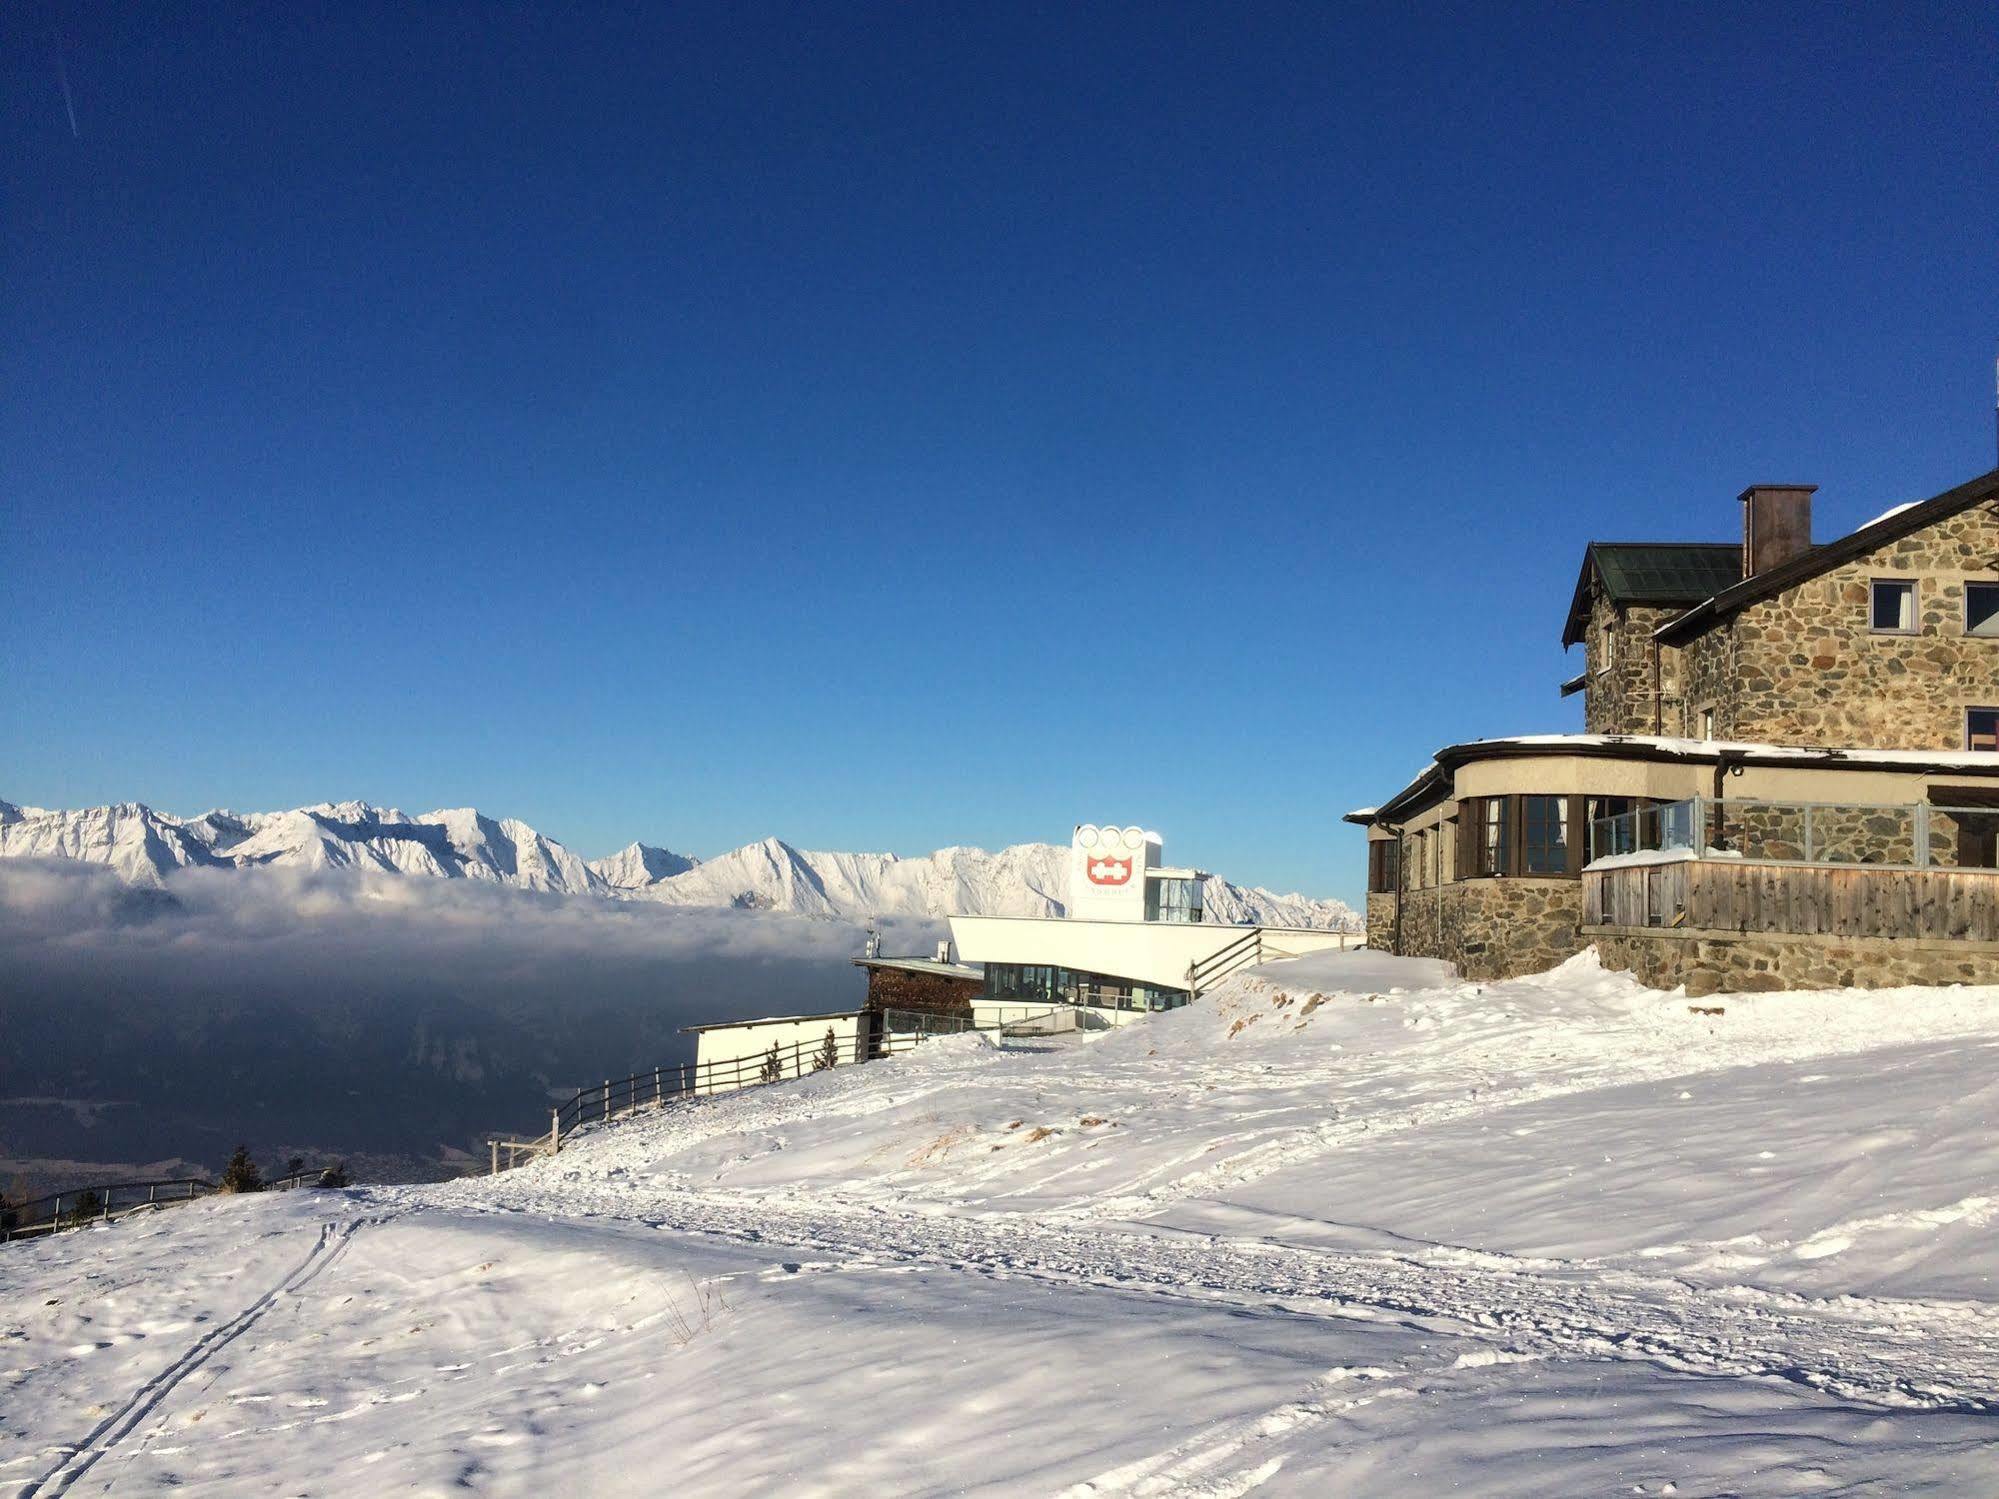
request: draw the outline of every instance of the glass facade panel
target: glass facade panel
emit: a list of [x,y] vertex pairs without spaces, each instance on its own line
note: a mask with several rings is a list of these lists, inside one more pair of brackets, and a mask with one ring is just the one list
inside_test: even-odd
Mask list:
[[1177,1008],[1189,1002],[1185,991],[1156,988],[1113,976],[1066,969],[1058,966],[1002,963],[986,964],[984,994],[985,998],[1021,1003],[1074,1004],[1116,1009],[1161,1010]]
[[1146,883],[1145,920],[1181,923],[1201,922],[1204,916],[1202,900],[1201,882],[1188,879],[1149,879]]

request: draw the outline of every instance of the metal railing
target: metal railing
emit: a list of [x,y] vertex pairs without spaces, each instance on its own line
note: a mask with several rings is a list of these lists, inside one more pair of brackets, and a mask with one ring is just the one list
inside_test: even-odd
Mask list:
[[1590,826],[1589,862],[1647,851],[1682,853],[1701,859],[1727,858],[1800,865],[1872,865],[1887,868],[1999,868],[1999,807],[1962,807],[1924,803],[1882,804],[1696,797],[1593,820]]

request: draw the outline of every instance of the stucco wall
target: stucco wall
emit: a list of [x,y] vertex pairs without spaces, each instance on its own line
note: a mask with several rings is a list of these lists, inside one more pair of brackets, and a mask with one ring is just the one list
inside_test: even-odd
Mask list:
[[813,1069],[816,1051],[830,1031],[841,1065],[851,1064],[860,1050],[861,1013],[806,1017],[789,1017],[702,1030],[697,1037],[697,1093],[720,1093],[760,1082],[759,1068],[773,1046],[778,1048],[783,1078],[806,1074]]
[[[1698,736],[1703,707],[1715,709],[1717,737],[1751,742],[1962,751],[1966,706],[1999,706],[1999,641],[1964,634],[1964,585],[1967,580],[1999,582],[1999,512],[1983,505],[1941,522],[1748,608],[1689,644],[1681,733]],[[1869,628],[1870,581],[1878,578],[1916,581],[1918,632],[1908,635],[1873,633]]]
[[1797,989],[1999,983],[1999,945],[1976,943],[1923,943],[1900,939],[1866,939],[1773,934],[1601,931],[1592,934],[1605,967],[1631,972],[1643,983],[1663,990],[1684,986],[1691,999],[1716,994]]

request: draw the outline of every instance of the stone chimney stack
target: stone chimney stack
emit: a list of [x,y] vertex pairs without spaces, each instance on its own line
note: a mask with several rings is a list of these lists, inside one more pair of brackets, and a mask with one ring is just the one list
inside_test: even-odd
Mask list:
[[1745,580],[1785,562],[1811,549],[1811,504],[1816,485],[1765,485],[1751,485],[1739,496],[1743,509],[1742,569]]

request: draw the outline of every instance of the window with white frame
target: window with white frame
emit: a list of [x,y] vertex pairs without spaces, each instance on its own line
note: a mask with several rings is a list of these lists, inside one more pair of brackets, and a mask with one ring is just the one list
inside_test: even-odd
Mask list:
[[1600,674],[1609,671],[1614,661],[1615,631],[1614,620],[1607,614],[1599,623],[1596,646],[1595,671]]
[[1999,751],[1999,707],[1973,707],[1967,709],[1966,722],[1966,749],[1977,751]]
[[1999,582],[1967,582],[1965,586],[1965,629],[1967,635],[1986,638],[1999,638]]
[[1876,633],[1912,634],[1916,632],[1916,583],[1912,580],[1874,579],[1871,586],[1870,609],[1870,630]]

